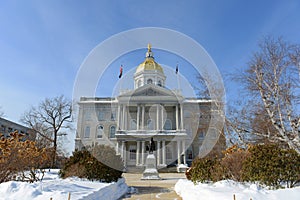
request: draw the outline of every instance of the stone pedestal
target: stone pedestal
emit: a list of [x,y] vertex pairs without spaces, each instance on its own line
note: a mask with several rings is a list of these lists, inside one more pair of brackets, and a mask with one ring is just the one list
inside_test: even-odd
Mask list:
[[161,178],[159,176],[157,169],[156,163],[156,159],[154,155],[155,154],[149,154],[146,159],[146,167],[143,173],[143,178],[142,176],[141,180],[160,180]]

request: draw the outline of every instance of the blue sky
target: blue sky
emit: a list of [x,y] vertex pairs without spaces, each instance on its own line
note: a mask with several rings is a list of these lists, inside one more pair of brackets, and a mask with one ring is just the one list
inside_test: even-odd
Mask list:
[[[262,1],[230,0],[184,1],[115,1],[111,0],[105,1],[73,1],[69,0],[63,1],[59,0],[39,1],[12,1],[0,1],[0,89],[1,93],[0,100],[0,105],[5,114],[6,118],[18,122],[21,115],[32,106],[36,105],[46,97],[53,97],[63,94],[68,98],[72,98],[73,84],[81,64],[92,49],[109,37],[120,32],[135,28],[146,27],[162,27],[182,32],[195,40],[205,48],[217,65],[223,76],[245,66],[251,55],[257,48],[257,42],[265,35],[283,36],[289,42],[300,43],[300,2],[295,0],[281,1],[270,0]],[[129,71],[144,60],[144,49],[123,56],[113,64],[107,72],[112,77],[100,81],[98,95],[107,96],[112,93],[110,85],[113,85],[117,78],[120,63],[124,64],[124,72]],[[236,85],[229,80],[225,79],[225,86],[227,90],[227,99],[237,95]],[[156,52],[157,61],[172,66],[177,62],[171,60],[172,55],[162,58],[163,53]],[[187,70],[181,67],[180,72]],[[115,70],[117,75],[111,75]]]

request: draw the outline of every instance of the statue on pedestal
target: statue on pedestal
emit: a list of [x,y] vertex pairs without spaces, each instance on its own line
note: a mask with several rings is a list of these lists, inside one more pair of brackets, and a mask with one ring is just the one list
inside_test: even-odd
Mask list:
[[153,140],[153,138],[151,138],[149,145],[146,146],[146,151],[150,152],[149,153],[149,154],[153,154],[153,150],[154,152],[156,150],[155,143]]
[[146,167],[143,173],[143,177],[140,179],[145,180],[160,180],[161,178],[159,176],[156,164],[156,158],[152,151],[154,151],[156,150],[155,143],[153,140],[153,138],[151,138],[150,144],[146,146],[146,151],[150,152],[149,153],[146,158]]

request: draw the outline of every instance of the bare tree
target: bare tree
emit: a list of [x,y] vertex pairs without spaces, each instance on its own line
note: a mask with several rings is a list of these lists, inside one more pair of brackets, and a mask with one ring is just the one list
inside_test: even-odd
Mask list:
[[[246,133],[250,133],[276,143],[282,143],[295,150],[300,154],[300,140],[299,142],[300,126],[299,104],[300,90],[299,84],[300,74],[299,70],[300,60],[300,46],[288,43],[281,38],[275,39],[271,37],[266,37],[259,45],[259,49],[252,57],[247,67],[242,74],[238,75],[238,79],[248,92],[249,101],[246,107],[244,107],[244,113],[248,118],[243,123],[236,126],[237,130]],[[251,106],[248,105],[251,101]],[[240,122],[243,120],[236,120]]]
[[69,129],[70,127],[72,108],[72,103],[63,96],[59,96],[51,99],[47,98],[36,107],[33,107],[28,111],[24,113],[21,119],[22,122],[32,128],[37,134],[40,139],[41,145],[47,145],[47,142],[51,142],[53,149],[52,166],[56,165],[57,144],[57,140],[60,133],[63,129]]
[[[219,147],[225,148],[226,144],[224,131],[224,127],[226,119],[224,110],[225,102],[225,90],[223,86],[223,81],[219,75],[206,71],[202,71],[202,75],[197,77],[198,81],[198,87],[196,87],[199,93],[198,95],[203,98],[210,100],[209,110],[201,110],[200,118],[203,117],[209,117],[209,124],[206,129],[206,135],[200,149],[200,154],[205,156],[211,151],[212,151],[217,142]],[[200,121],[205,120],[204,118]],[[198,128],[197,123],[196,126]],[[221,152],[221,150],[218,151]]]

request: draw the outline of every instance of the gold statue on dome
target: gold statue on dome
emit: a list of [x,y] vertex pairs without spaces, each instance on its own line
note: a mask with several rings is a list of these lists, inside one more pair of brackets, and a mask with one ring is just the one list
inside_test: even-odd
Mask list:
[[151,45],[152,44],[148,43],[148,52],[151,52]]

